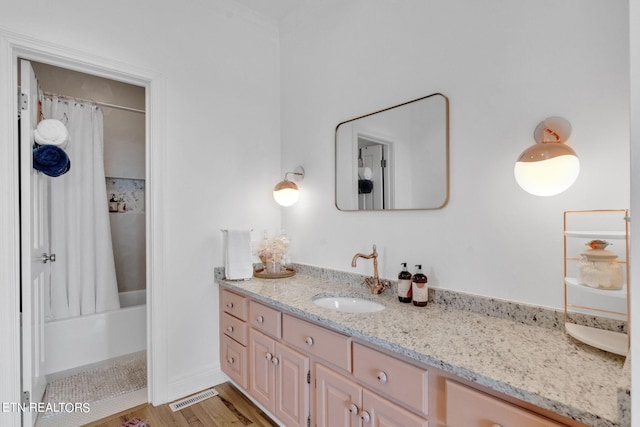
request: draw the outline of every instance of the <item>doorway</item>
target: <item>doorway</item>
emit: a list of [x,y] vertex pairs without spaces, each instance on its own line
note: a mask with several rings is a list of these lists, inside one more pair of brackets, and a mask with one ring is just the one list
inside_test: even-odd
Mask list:
[[[38,62],[19,60],[20,76],[35,76],[36,98],[23,107],[21,149],[23,154],[21,178],[22,200],[43,200],[43,210],[30,209],[30,221],[23,208],[23,224],[42,224],[40,231],[47,234],[44,264],[48,264],[43,276],[41,262],[32,263],[43,278],[36,292],[23,288],[23,320],[25,309],[39,336],[27,331],[23,342],[23,377],[46,377],[47,388],[43,395],[40,387],[32,387],[31,401],[44,403],[71,402],[94,403],[92,414],[81,410],[70,413],[53,411],[38,414],[37,426],[86,423],[98,414],[105,415],[147,402],[146,377],[146,341],[145,178],[145,88]],[[55,148],[74,165],[62,174],[36,173],[30,169],[33,136],[35,136],[34,160],[40,150]],[[42,136],[52,123],[61,127],[67,137],[62,144]],[[23,250],[23,278],[31,276],[24,263],[29,255]],[[29,240],[34,232],[23,227],[23,237]],[[98,395],[90,384],[102,384]],[[25,417],[25,424],[30,424],[37,420]],[[34,370],[32,354],[39,360]],[[30,120],[36,110],[38,119]]]
[[[17,34],[0,30],[0,101],[0,130],[6,143],[0,144],[0,150],[3,166],[0,170],[0,189],[5,196],[5,202],[0,208],[0,221],[4,238],[0,242],[0,269],[5,297],[0,300],[0,394],[2,401],[23,405],[27,402],[22,385],[25,380],[22,376],[20,297],[21,272],[20,239],[18,127],[16,118],[20,109],[17,70],[18,58],[44,63],[140,86],[145,88],[146,193],[145,198],[146,237],[147,324],[148,401],[156,405],[167,402],[167,345],[165,313],[161,312],[165,299],[164,227],[162,180],[165,128],[161,113],[164,109],[164,81],[162,74],[150,69],[138,68],[130,64],[82,52]],[[2,414],[7,426],[22,426],[24,409]]]
[[393,142],[361,133],[358,133],[357,138],[358,160],[358,210],[376,210],[393,209],[393,196],[392,192],[394,171],[393,172],[392,152]]

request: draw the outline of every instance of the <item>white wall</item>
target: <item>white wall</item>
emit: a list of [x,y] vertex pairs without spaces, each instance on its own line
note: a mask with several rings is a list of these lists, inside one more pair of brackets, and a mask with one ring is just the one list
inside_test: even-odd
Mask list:
[[217,292],[212,268],[222,265],[221,228],[254,228],[257,240],[263,229],[279,230],[280,210],[270,196],[271,187],[281,178],[279,130],[279,57],[278,35],[273,24],[223,0],[180,2],[142,0],[135,2],[117,0],[106,3],[87,3],[76,0],[63,0],[53,3],[30,0],[16,2],[1,0],[0,28],[27,36],[162,74],[165,88],[166,169],[162,171],[167,186],[162,190],[166,208],[164,212],[165,271],[166,307],[158,307],[167,323],[169,399],[194,391],[213,379],[219,368]]
[[[377,244],[382,276],[395,278],[401,263],[422,264],[433,286],[559,308],[563,305],[563,211],[573,209],[616,209],[629,207],[629,38],[628,1],[540,0],[509,1],[501,0],[438,0],[432,1],[328,0],[288,16],[281,28],[282,116],[283,168],[302,164],[307,171],[299,204],[283,211],[283,224],[292,239],[293,260],[349,271],[352,256]],[[439,91],[450,98],[451,126],[451,191],[449,204],[441,211],[342,213],[334,208],[334,126],[347,119]],[[564,194],[548,198],[533,197],[519,188],[513,177],[514,160],[533,142],[533,130],[542,119],[556,114],[567,118],[574,128],[569,142],[581,158],[582,172],[576,184]],[[361,263],[355,271],[371,275],[371,264]]]

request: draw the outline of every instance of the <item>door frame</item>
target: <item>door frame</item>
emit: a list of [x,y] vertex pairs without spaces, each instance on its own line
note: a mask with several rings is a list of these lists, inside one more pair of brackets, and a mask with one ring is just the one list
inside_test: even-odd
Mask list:
[[[384,155],[386,154],[387,167],[384,173],[384,183],[385,189],[384,194],[384,203],[389,206],[384,209],[394,209],[396,205],[396,195],[395,172],[396,168],[395,159],[395,145],[396,141],[390,136],[374,131],[354,126],[354,130],[353,141],[355,153],[358,153],[359,145],[359,140],[363,139],[382,146]],[[357,159],[356,155],[355,166],[355,170],[358,171]],[[356,188],[357,190],[357,181]]]
[[[167,402],[168,394],[166,316],[166,289],[164,281],[165,240],[164,215],[162,190],[165,186],[162,172],[165,163],[164,90],[164,76],[157,71],[134,67],[126,63],[57,45],[0,29],[0,193],[5,198],[0,205],[0,307],[0,402],[20,403],[21,392],[20,301],[20,220],[19,203],[20,191],[18,153],[18,94],[17,79],[18,57],[145,87],[145,166],[146,240],[148,401],[155,405]],[[21,417],[19,412],[11,412],[0,415],[0,426],[20,427]]]

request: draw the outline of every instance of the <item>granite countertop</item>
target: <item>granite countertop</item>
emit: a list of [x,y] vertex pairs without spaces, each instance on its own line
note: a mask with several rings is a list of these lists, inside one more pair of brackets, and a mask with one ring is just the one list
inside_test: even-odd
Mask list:
[[[371,295],[365,286],[349,284],[312,275],[299,273],[290,278],[273,280],[254,278],[248,281],[217,280],[221,285],[293,314],[429,365],[538,406],[577,420],[591,426],[623,426],[627,423],[619,420],[625,410],[618,404],[619,383],[625,383],[624,358],[592,348],[569,337],[561,331],[471,312],[446,305],[429,303],[426,308],[400,303],[392,290],[380,295]],[[312,298],[318,295],[360,296],[386,305],[383,311],[363,314],[347,313],[319,307],[312,302]]]

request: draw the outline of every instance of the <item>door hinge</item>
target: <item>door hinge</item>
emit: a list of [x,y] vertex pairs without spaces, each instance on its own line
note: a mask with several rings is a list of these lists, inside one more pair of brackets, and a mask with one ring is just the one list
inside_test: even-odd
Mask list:
[[25,406],[29,406],[30,404],[30,392],[28,391],[23,391],[22,396],[22,401],[21,403]]
[[309,413],[307,420],[307,427],[310,427],[311,425],[311,417]]
[[310,384],[311,382],[311,375],[310,370],[308,370],[307,375],[307,383]]
[[19,99],[19,109],[22,110],[27,110],[29,106],[29,98],[27,94],[23,93],[21,93]]
[[382,168],[386,168],[387,166],[387,161],[386,159],[382,159],[381,162],[381,166]]

